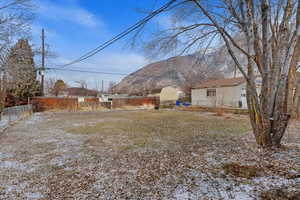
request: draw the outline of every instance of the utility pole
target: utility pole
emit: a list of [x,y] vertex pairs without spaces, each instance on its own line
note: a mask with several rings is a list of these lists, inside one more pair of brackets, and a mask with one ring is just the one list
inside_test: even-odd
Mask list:
[[234,78],[236,78],[237,72],[237,66],[235,64],[234,73]]
[[40,70],[41,80],[41,95],[44,96],[44,80],[45,76],[44,78],[45,74],[45,36],[44,29],[42,29],[42,65]]
[[102,85],[101,83],[102,89],[101,91],[103,95],[104,89],[104,81],[102,79]]

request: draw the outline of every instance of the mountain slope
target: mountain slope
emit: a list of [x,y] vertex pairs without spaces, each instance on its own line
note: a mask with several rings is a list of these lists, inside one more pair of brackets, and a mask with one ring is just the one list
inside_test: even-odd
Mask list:
[[[208,79],[219,78],[232,74],[234,70],[234,65],[225,48],[219,48],[218,50],[208,53],[204,56],[200,53],[196,53],[192,55],[174,57],[161,61],[150,64],[131,74],[123,79],[120,83],[115,86],[115,90],[121,93],[136,94],[147,93],[152,90],[168,86],[176,86],[183,89],[194,86]],[[240,53],[238,58],[242,59]]]

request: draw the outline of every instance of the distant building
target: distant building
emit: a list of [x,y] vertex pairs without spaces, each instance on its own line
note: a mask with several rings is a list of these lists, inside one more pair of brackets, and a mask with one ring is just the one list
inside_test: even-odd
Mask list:
[[115,98],[124,98],[128,97],[128,94],[117,94],[105,93],[101,95],[101,101],[104,102],[110,102]]
[[159,89],[154,89],[149,92],[148,96],[151,97],[160,97],[160,96],[162,89],[163,88],[157,88]]
[[167,87],[162,88],[162,89],[160,93],[160,102],[174,102],[184,97],[184,92],[180,89],[176,87],[169,86]]
[[160,89],[154,89],[149,92],[148,96],[151,97],[157,97],[159,98],[161,103],[176,103],[174,102],[185,96],[183,91],[180,89],[176,87],[170,86],[165,87]]

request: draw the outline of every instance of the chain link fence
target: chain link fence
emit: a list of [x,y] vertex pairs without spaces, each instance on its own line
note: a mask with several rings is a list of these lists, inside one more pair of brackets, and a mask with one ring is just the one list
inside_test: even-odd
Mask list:
[[1,111],[0,120],[0,130],[3,128],[7,127],[10,124],[21,119],[27,115],[31,114],[32,112],[32,105],[30,104],[26,105],[12,107],[4,108],[2,112]]

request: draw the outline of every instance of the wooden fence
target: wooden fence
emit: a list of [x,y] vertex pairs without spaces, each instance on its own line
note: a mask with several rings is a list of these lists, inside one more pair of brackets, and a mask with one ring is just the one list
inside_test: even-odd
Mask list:
[[38,98],[33,98],[29,101],[33,104],[34,111],[42,112],[48,110],[64,110],[75,111],[80,110],[84,108],[88,108],[88,110],[96,110],[101,108],[112,109],[120,108],[128,106],[138,107],[142,106],[149,107],[159,107],[159,99],[155,97],[135,97],[117,98],[113,98],[111,102],[100,102],[99,98],[69,98],[47,97],[36,97]]
[[151,107],[155,108],[159,106],[159,99],[156,97],[125,97],[123,98],[113,98],[112,101],[112,107],[113,109],[120,108],[128,106],[140,107],[139,106]]
[[40,112],[50,110],[74,110],[74,111],[78,109],[78,99],[76,98],[70,98],[44,97],[35,97],[37,98],[32,98],[30,101],[33,106],[34,111],[36,112]]

